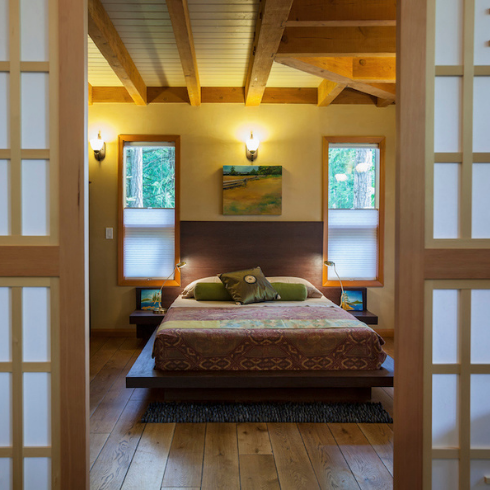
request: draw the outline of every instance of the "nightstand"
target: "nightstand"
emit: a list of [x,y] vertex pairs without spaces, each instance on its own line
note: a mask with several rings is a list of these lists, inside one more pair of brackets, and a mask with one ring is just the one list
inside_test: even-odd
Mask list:
[[371,325],[377,325],[378,323],[378,316],[374,314],[367,310],[356,311],[354,310],[349,310],[348,312],[354,316],[360,321],[366,324]]
[[150,310],[136,310],[131,313],[130,318],[130,324],[136,324],[137,328],[137,338],[149,338],[155,329],[155,328],[159,326],[163,319],[165,315],[164,313],[155,314]]

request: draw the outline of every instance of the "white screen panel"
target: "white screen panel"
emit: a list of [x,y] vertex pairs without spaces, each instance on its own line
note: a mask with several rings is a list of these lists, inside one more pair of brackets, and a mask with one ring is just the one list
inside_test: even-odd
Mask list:
[[51,443],[51,398],[50,373],[24,373],[23,378],[23,401],[24,443],[25,446],[49,446]]
[[458,432],[459,420],[458,416],[459,410],[458,385],[458,375],[433,375],[433,396],[432,419],[432,439],[434,448],[445,448],[458,447],[459,441],[459,430]]
[[48,0],[20,0],[20,7],[21,31],[21,61],[48,61],[49,57],[48,15]]
[[438,460],[436,459],[432,461],[432,485],[431,490],[459,490],[459,464],[458,460],[452,460],[448,459]]
[[471,362],[475,364],[490,364],[490,319],[488,315],[488,308],[490,304],[490,290],[471,290]]
[[30,236],[44,236],[49,234],[49,162],[46,160],[22,160],[22,234]]
[[11,309],[10,288],[4,287],[0,287],[0,362],[11,362]]
[[490,207],[490,163],[477,163],[473,165],[472,210],[472,238],[490,238],[490,215],[489,211]]
[[459,294],[458,290],[433,290],[433,363],[444,363],[453,364],[458,362],[459,353],[458,350],[458,338],[459,330],[458,326]]
[[463,33],[463,0],[436,0],[435,61],[437,65],[458,65],[462,64],[463,52],[462,31]]
[[12,419],[11,421],[12,413],[11,408],[12,404],[11,395],[11,373],[0,373],[0,447],[10,447],[12,444],[12,433],[11,429]]
[[[490,139],[489,135],[490,119],[490,77],[478,76],[474,78],[474,91],[473,114],[473,152],[490,152]],[[490,36],[487,32],[487,38],[490,38]],[[490,46],[485,49],[490,50]]]
[[475,40],[474,63],[476,65],[490,65],[490,52],[489,43],[490,21],[490,0],[475,0]]
[[0,489],[5,490],[12,490],[13,486],[12,471],[12,460],[9,458],[0,458]]
[[22,300],[23,310],[22,325],[23,323],[23,362],[46,362],[50,360],[50,298],[49,289],[45,287],[24,287]]
[[128,278],[165,278],[174,271],[175,259],[175,209],[139,209],[125,208],[124,213],[124,224],[125,228],[124,243],[124,275]]
[[471,375],[471,448],[490,449],[490,375]]
[[[377,209],[353,209],[349,210],[332,209],[328,210],[328,260],[335,262],[337,271],[341,279],[375,280],[377,276],[377,261],[379,213]],[[338,280],[333,267],[329,267],[328,274],[328,279],[334,281]]]
[[472,460],[471,463],[470,477],[471,481],[470,488],[472,490],[488,490],[489,485],[484,482],[484,477],[490,477],[490,460]]
[[21,128],[22,134],[21,143],[23,149],[47,149],[49,145],[49,75],[45,73],[21,73],[21,120],[22,124]]
[[435,163],[434,168],[434,238],[440,239],[459,238],[459,220],[460,198],[460,183],[461,165],[457,163]]
[[10,148],[10,125],[9,121],[10,113],[10,105],[9,82],[9,74],[5,72],[0,72],[0,107],[2,108],[0,111],[0,149],[5,149]]
[[51,462],[50,458],[24,458],[24,490],[51,490]]
[[434,152],[461,152],[461,115],[462,97],[462,81],[461,77],[435,77],[435,96],[434,147]]
[[10,165],[8,160],[0,160],[0,235],[10,235],[10,173]]
[[9,18],[9,0],[0,0],[0,61],[9,61],[9,30],[8,26]]

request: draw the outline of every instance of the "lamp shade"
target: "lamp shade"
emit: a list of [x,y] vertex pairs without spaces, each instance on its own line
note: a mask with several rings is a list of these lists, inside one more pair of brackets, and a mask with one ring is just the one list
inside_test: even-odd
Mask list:
[[253,133],[251,133],[250,137],[246,142],[246,146],[249,152],[253,152],[257,151],[260,142],[259,141],[259,140],[253,137]]
[[100,132],[99,131],[98,137],[90,140],[90,144],[92,148],[93,151],[100,151],[102,150],[104,145],[104,141],[102,140]]

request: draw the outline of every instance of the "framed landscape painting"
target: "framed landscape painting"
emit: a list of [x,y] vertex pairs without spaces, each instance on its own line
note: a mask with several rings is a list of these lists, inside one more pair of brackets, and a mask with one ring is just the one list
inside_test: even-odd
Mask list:
[[367,309],[367,301],[366,288],[352,288],[348,289],[345,289],[344,309],[358,311],[362,311]]
[[223,167],[223,215],[282,215],[282,166],[235,166],[229,165]]
[[136,288],[137,302],[137,309],[142,310],[152,310],[159,306],[160,298],[160,289],[148,288]]

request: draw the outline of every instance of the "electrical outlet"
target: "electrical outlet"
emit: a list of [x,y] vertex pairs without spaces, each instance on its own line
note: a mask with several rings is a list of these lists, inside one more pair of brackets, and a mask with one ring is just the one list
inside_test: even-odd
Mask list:
[[113,228],[111,227],[107,227],[105,230],[105,235],[106,239],[113,239]]

